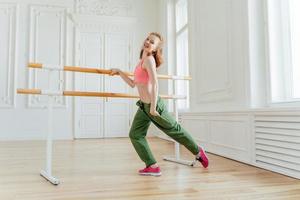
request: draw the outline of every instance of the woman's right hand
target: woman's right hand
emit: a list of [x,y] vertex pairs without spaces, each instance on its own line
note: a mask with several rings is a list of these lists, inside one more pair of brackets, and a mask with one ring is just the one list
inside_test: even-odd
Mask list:
[[110,75],[112,76],[115,75],[119,75],[121,71],[121,70],[117,68],[114,68],[110,69],[111,71]]
[[154,109],[150,108],[150,114],[153,116],[160,116],[160,114]]

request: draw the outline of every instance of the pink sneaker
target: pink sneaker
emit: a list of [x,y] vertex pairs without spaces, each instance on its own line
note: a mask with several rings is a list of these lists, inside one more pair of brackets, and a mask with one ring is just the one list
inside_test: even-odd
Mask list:
[[197,156],[196,155],[196,160],[197,160],[201,163],[204,168],[207,168],[209,164],[209,161],[207,156],[203,148],[199,147],[200,150]]
[[139,174],[141,175],[150,176],[159,176],[161,175],[161,171],[159,167],[153,168],[150,166],[148,167],[147,167],[143,169],[139,170]]

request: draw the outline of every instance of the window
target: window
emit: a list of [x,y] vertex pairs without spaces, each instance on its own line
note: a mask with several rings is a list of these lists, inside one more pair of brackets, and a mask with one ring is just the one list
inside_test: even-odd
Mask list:
[[[188,40],[188,7],[187,0],[177,0],[175,4],[175,22],[176,28],[175,26],[176,34],[176,74],[182,76],[189,75],[189,67]],[[176,82],[176,94],[183,95],[184,95],[188,98],[183,100],[178,100],[178,109],[188,109],[189,107],[189,82],[184,80],[179,80],[177,81]]]
[[271,90],[270,98],[272,103],[298,101],[300,100],[300,25],[299,21],[300,17],[300,0],[267,0],[268,22],[268,42],[269,58],[270,80],[270,92]]
[[289,0],[289,4],[290,14],[289,16],[291,33],[291,49],[292,67],[293,67],[292,71],[293,77],[292,76],[293,82],[293,92],[292,96],[295,98],[300,98],[300,25],[299,21],[300,17],[300,1],[298,0]]

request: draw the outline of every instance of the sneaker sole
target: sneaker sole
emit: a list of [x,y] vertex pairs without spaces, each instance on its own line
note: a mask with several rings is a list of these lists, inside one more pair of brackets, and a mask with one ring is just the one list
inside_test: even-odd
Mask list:
[[139,175],[146,176],[161,176],[162,175],[161,171],[160,173],[139,173]]

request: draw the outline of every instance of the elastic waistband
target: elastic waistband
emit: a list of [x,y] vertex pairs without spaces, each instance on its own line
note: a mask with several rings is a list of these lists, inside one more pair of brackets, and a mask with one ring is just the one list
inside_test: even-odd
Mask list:
[[[151,103],[147,103],[143,102],[140,100],[139,99],[136,103],[136,105],[142,108],[143,107],[150,107]],[[161,101],[161,97],[158,96],[157,101],[157,103]]]

